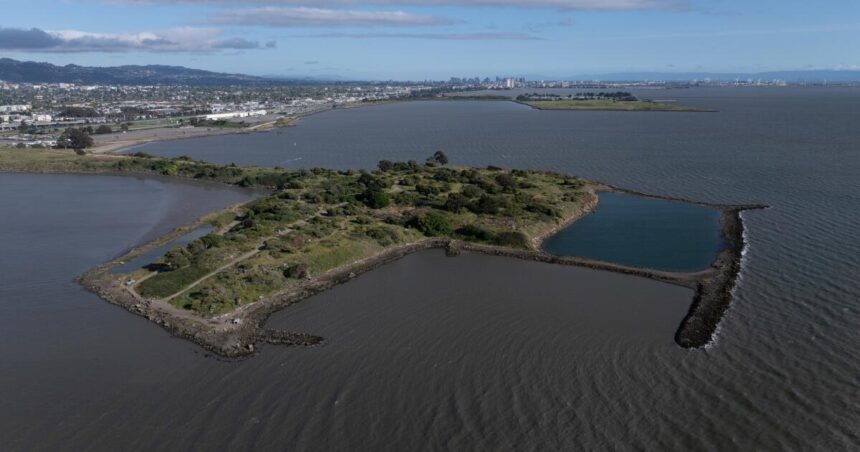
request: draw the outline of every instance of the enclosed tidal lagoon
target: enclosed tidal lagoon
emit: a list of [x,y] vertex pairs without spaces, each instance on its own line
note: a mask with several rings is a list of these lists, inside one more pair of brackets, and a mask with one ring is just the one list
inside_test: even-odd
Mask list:
[[[709,342],[731,298],[731,290],[739,272],[743,239],[739,211],[762,206],[712,206],[723,211],[720,232],[726,245],[707,268],[669,270],[612,262],[612,254],[592,256],[562,256],[541,250],[541,242],[588,213],[599,203],[597,193],[620,190],[560,174],[536,171],[450,167],[445,153],[437,152],[426,163],[381,161],[374,172],[340,171],[317,168],[309,170],[284,170],[214,165],[185,158],[165,159],[142,154],[131,156],[76,156],[44,151],[21,160],[14,154],[0,155],[0,168],[44,171],[148,173],[213,180],[249,187],[268,187],[276,191],[253,202],[212,213],[189,225],[82,275],[81,283],[107,300],[158,323],[177,336],[187,338],[220,355],[230,357],[254,354],[257,343],[314,345],[323,339],[312,334],[265,329],[263,323],[275,311],[353,278],[369,270],[424,249],[445,248],[450,256],[468,251],[605,270],[645,277],[697,289],[696,301],[677,334],[677,342],[684,347],[699,347]],[[617,193],[605,193],[610,200],[609,211],[618,210]],[[667,220],[684,222],[690,219],[680,216]],[[637,206],[631,203],[628,207],[635,216]]]
[[720,234],[720,208],[696,204],[635,195],[619,191],[600,192],[599,204],[592,213],[547,239],[543,244],[543,249],[552,254],[563,256],[575,256],[656,270],[678,272],[695,272],[704,270],[712,264],[718,252],[726,245]]

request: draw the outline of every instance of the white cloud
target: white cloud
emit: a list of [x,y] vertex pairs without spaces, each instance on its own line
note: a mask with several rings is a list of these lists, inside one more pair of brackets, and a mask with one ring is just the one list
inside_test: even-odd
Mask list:
[[477,41],[488,40],[512,40],[529,41],[542,40],[542,38],[523,33],[487,32],[485,33],[323,33],[311,35],[299,36],[294,37],[317,38],[339,38],[362,39],[377,39],[381,38],[410,39],[443,40]]
[[[689,4],[689,0],[315,0],[251,0],[243,3],[250,4],[260,4],[306,6],[310,3],[317,7],[374,5],[427,6],[439,5],[454,6],[504,6],[524,8],[546,8],[588,10],[636,10],[686,8]],[[216,4],[232,5],[236,3],[229,0],[110,0],[115,3],[128,3],[151,4],[167,3]]]
[[212,28],[183,27],[158,31],[147,31],[135,33],[97,33],[75,30],[64,30],[48,31],[35,28],[30,29],[0,28],[0,49],[52,53],[147,51],[154,52],[209,52],[227,49],[250,49],[271,48],[275,46],[274,42],[261,43],[241,38],[222,39],[220,30]]
[[207,22],[216,24],[282,27],[374,26],[416,26],[439,25],[450,23],[447,19],[434,16],[412,14],[400,11],[373,11],[339,10],[302,7],[291,8],[275,7],[258,8],[224,11],[209,18]]

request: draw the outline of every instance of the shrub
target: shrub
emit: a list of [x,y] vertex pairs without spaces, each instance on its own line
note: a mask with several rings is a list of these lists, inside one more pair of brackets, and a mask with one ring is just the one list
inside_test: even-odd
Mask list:
[[409,191],[402,191],[394,195],[394,201],[398,204],[404,206],[412,206],[416,205],[419,201],[420,197],[417,193]]
[[160,161],[154,166],[156,171],[163,175],[173,175],[177,173],[180,167],[175,163],[164,160],[165,161]]
[[394,228],[383,226],[379,226],[370,229],[365,233],[370,237],[377,241],[381,246],[387,246],[395,243],[400,240],[400,234]]
[[526,206],[527,211],[541,214],[556,218],[558,218],[562,216],[561,212],[557,209],[551,206],[539,203],[534,203]]
[[427,184],[418,184],[415,189],[419,193],[425,196],[429,196],[434,195],[441,193],[441,188],[435,185]]
[[497,196],[484,195],[479,198],[479,200],[469,205],[469,209],[476,214],[496,214],[505,204],[504,199]]
[[438,181],[445,182],[455,182],[457,179],[457,173],[453,170],[449,168],[441,168],[434,174],[433,178]]
[[566,178],[563,183],[563,185],[575,188],[580,188],[584,186],[584,182],[583,181],[579,179],[574,177],[575,178]]
[[522,232],[508,231],[496,233],[491,242],[496,245],[512,247],[515,248],[528,249],[530,246],[528,238]]
[[475,198],[482,195],[483,191],[478,187],[474,185],[465,185],[461,191],[463,195],[469,198]]
[[456,234],[462,236],[468,240],[483,241],[490,241],[494,238],[494,234],[490,231],[476,225],[470,224],[462,227],[456,230]]
[[171,270],[175,270],[181,268],[189,266],[191,263],[191,255],[185,248],[177,247],[170,250],[164,255],[163,260],[164,264],[168,266]]
[[449,193],[444,205],[444,209],[451,212],[457,213],[461,211],[467,207],[470,200],[465,196],[459,193]]
[[388,207],[391,201],[389,195],[385,192],[379,189],[369,188],[361,195],[364,204],[373,209],[378,209]]
[[496,176],[495,179],[496,182],[502,189],[505,192],[511,193],[516,191],[517,184],[515,178],[511,174],[503,173]]
[[215,248],[220,246],[223,242],[223,237],[216,234],[210,233],[200,238],[200,241],[205,245],[207,249],[210,248]]
[[438,213],[433,212],[429,212],[419,216],[413,217],[409,224],[426,235],[431,237],[447,235],[451,234],[452,228],[447,218]]
[[297,263],[286,268],[283,273],[286,278],[297,279],[304,279],[309,277],[310,273],[308,265],[304,263]]

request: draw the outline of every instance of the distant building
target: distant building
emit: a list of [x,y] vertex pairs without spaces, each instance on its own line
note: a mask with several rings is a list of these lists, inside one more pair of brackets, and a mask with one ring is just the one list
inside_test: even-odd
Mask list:
[[31,109],[31,105],[27,104],[21,104],[19,105],[0,105],[0,113],[5,113],[26,112]]
[[205,119],[210,120],[218,120],[238,118],[242,118],[256,116],[262,116],[267,114],[267,110],[255,110],[251,111],[242,111],[230,112],[211,114],[205,115]]

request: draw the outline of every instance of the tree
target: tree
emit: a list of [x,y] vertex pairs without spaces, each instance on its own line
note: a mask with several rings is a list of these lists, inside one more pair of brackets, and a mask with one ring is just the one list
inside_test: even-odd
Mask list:
[[434,153],[429,159],[428,157],[428,162],[434,162],[440,165],[448,165],[449,160],[445,152],[440,150]]
[[120,126],[120,130],[123,132],[128,132],[130,124],[129,123],[125,123]]
[[387,160],[381,160],[382,161],[379,161],[377,167],[378,165],[379,170],[383,172],[387,172],[393,169],[394,165],[391,161]]
[[112,129],[109,125],[105,124],[102,124],[95,129],[95,134],[108,134],[112,133]]
[[26,121],[22,119],[18,127],[18,131],[21,133],[25,133],[29,130],[29,126],[27,125]]
[[88,148],[93,146],[93,141],[89,134],[84,130],[72,128],[67,128],[61,135],[57,141],[57,147],[67,149],[76,149],[76,150]]

